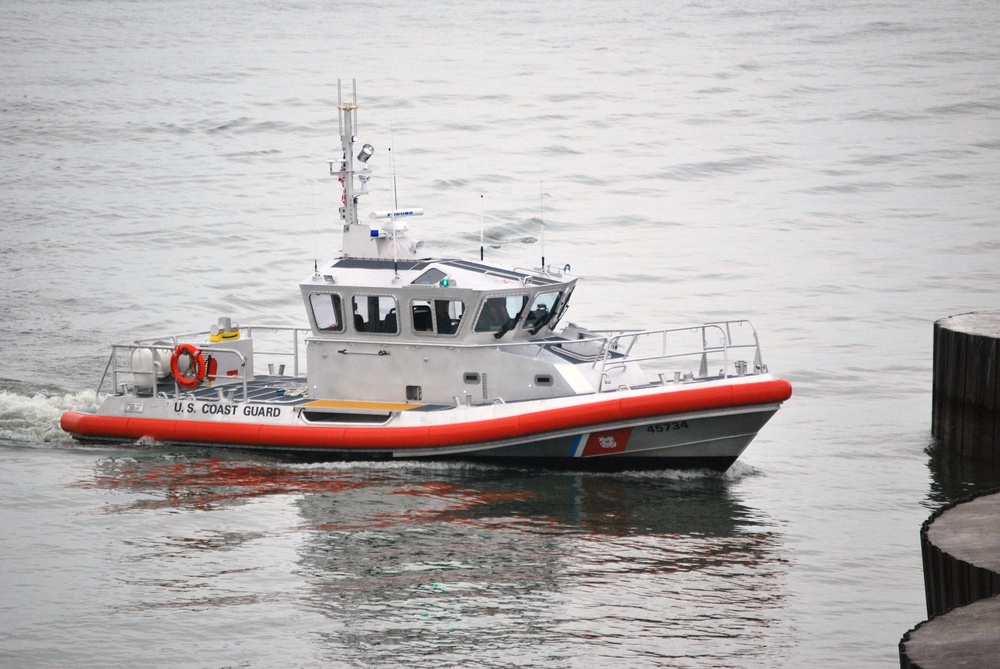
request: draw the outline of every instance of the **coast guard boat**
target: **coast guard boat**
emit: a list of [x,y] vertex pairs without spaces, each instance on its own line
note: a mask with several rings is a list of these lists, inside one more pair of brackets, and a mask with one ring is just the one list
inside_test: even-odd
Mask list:
[[205,330],[115,344],[96,392],[105,395],[96,411],[66,411],[60,427],[81,442],[132,442],[143,439],[172,444],[301,453],[317,459],[464,459],[522,466],[537,465],[586,470],[693,468],[728,469],[791,393],[791,384],[768,373],[752,323],[736,320],[654,330],[594,330],[564,321],[577,281],[568,266],[520,268],[495,265],[479,260],[425,257],[407,234],[408,224],[421,210],[374,212],[363,222],[357,203],[368,190],[372,145],[355,146],[356,96],[339,104],[342,158],[330,162],[330,172],[342,184],[343,255],[319,267],[299,285],[310,327],[239,326],[227,317]]

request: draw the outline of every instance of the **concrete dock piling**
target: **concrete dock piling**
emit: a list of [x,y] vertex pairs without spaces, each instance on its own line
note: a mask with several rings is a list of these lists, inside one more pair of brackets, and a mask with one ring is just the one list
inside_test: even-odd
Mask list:
[[[920,538],[928,619],[905,634],[899,645],[900,669],[939,669],[961,667],[968,669],[995,669],[1000,666],[1000,491],[992,491],[945,506],[929,518],[921,528]],[[932,435],[940,441],[946,458],[995,472],[1000,468],[1000,311],[963,314],[939,320],[934,325]]]
[[950,452],[995,466],[1000,452],[1000,422],[997,418],[1000,402],[1000,310],[965,314],[939,320],[934,325],[932,433]]
[[933,669],[951,667],[982,669],[1000,667],[1000,492],[992,492],[944,507],[924,523],[920,533],[928,620],[905,634],[900,644],[901,669]]
[[924,523],[920,534],[928,617],[937,616],[958,607],[1000,594],[1000,493],[992,493],[944,507]]

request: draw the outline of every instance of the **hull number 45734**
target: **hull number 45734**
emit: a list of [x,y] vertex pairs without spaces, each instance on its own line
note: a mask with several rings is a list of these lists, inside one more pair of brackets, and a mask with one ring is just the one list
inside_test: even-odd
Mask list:
[[688,425],[687,421],[674,422],[662,423],[648,426],[646,429],[647,432],[654,433],[664,432],[688,428]]

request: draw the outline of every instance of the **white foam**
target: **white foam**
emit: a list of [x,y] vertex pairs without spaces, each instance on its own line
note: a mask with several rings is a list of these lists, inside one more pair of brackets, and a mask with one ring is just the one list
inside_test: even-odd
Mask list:
[[0,390],[0,440],[29,443],[61,441],[69,437],[59,428],[59,419],[64,411],[73,409],[86,410],[96,408],[96,399],[92,390],[60,395],[47,395],[40,392],[30,396],[4,390]]
[[724,472],[708,469],[670,469],[620,472],[606,475],[615,477],[677,481],[691,481],[707,479],[716,479],[728,482],[735,482],[747,477],[761,475],[763,472],[741,461],[737,461]]
[[[465,461],[413,460],[373,461],[330,461],[293,463],[286,466],[295,469],[329,471],[356,470],[412,471],[417,470],[446,471],[485,471],[506,469],[503,465]],[[737,461],[724,472],[707,469],[672,469],[613,472],[593,472],[586,475],[594,477],[629,478],[680,481],[689,481],[707,479],[717,479],[729,482],[736,482],[748,477],[762,475],[763,472],[741,461]],[[577,476],[581,472],[554,470],[539,470],[551,475]],[[513,463],[510,467],[517,468]]]

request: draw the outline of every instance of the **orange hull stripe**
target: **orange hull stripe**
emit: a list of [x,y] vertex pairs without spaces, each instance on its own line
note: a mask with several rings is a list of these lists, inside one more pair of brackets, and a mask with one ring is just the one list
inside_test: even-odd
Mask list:
[[150,437],[159,441],[285,447],[376,449],[413,449],[452,446],[519,438],[572,429],[582,430],[595,425],[696,411],[775,403],[787,400],[793,392],[790,383],[782,379],[757,383],[704,388],[635,397],[617,398],[591,404],[540,411],[528,414],[463,423],[412,427],[298,426],[252,423],[232,423],[109,416],[67,412],[61,418],[61,428],[70,434],[87,437],[136,439]]

